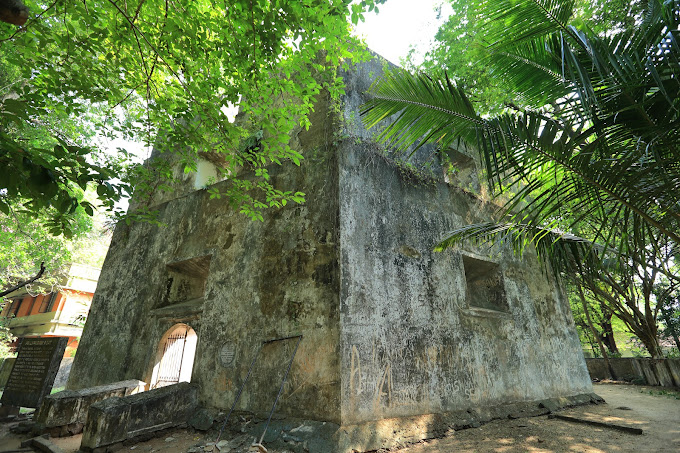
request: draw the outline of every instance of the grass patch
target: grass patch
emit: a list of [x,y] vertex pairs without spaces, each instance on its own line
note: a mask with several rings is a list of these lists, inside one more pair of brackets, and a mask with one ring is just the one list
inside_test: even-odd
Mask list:
[[640,393],[646,393],[652,396],[662,396],[680,400],[680,392],[671,390],[667,390],[663,389],[665,390],[641,390]]

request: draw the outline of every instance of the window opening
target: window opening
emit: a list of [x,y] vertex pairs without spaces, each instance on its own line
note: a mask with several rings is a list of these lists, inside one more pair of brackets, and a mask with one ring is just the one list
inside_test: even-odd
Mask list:
[[211,255],[196,257],[188,260],[172,263],[167,265],[168,275],[164,295],[157,303],[155,308],[159,308],[203,298],[210,265]]
[[53,306],[58,294],[58,292],[54,292],[49,294],[49,297],[44,295],[39,312],[44,313],[52,311]]
[[463,263],[466,281],[466,301],[469,307],[505,312],[509,311],[502,273],[500,267],[497,263],[463,255]]

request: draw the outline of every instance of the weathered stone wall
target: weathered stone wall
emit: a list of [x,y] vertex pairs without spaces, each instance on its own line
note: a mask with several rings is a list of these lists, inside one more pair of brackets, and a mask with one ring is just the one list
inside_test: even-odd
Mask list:
[[[326,146],[324,129],[328,114],[327,103],[319,102],[315,115],[317,128],[294,135],[293,144],[306,150],[305,164],[300,168],[290,164],[285,172],[276,166],[269,169],[276,188],[304,191],[308,201],[303,205],[268,211],[263,222],[252,221],[232,208],[225,199],[210,199],[205,190],[194,191],[158,205],[160,226],[145,224],[121,225],[117,227],[103,270],[69,385],[73,389],[133,378],[149,381],[159,341],[164,333],[177,322],[187,323],[197,331],[198,343],[191,381],[200,385],[200,398],[206,405],[229,408],[262,341],[302,333],[304,337],[288,382],[286,395],[279,403],[279,412],[312,419],[339,420],[339,272],[337,260],[338,228],[337,165],[333,149]],[[293,349],[294,341],[272,343],[263,348],[238,407],[258,411],[270,410]],[[168,296],[168,279],[183,264],[167,265],[209,255],[209,270],[202,299],[183,304]],[[224,344],[234,344],[234,362],[228,369],[219,363],[219,353]],[[195,288],[187,293],[196,298]],[[228,180],[217,185],[226,188]]]
[[53,384],[53,389],[64,387],[66,386],[72,367],[74,357],[64,357],[61,362],[59,368],[57,375]]
[[55,393],[47,396],[35,416],[36,426],[35,432],[49,429],[53,437],[59,437],[81,431],[87,417],[88,410],[91,405],[112,397],[120,397],[139,392],[140,388],[143,389],[145,382],[134,380],[130,380],[79,390],[68,390]]
[[[431,251],[447,231],[464,224],[486,220],[476,200],[441,183],[431,187],[412,186],[400,176],[398,169],[371,155],[370,145],[357,145],[345,149],[341,159],[341,325],[343,424],[381,418],[464,409],[476,405],[493,405],[591,392],[591,386],[568,305],[560,293],[542,272],[533,255],[518,261],[506,250],[492,256],[502,270],[509,311],[501,312],[468,307],[466,303],[466,283],[461,249],[435,253]],[[483,249],[467,249],[477,256],[488,257]]]
[[[198,405],[197,390],[196,385],[187,383],[173,385],[146,392],[122,396],[115,396],[93,403],[88,409],[80,447],[80,451],[115,451],[120,449],[120,442],[184,424],[195,410]],[[113,447],[105,448],[113,444],[118,444]]]
[[[418,167],[419,156],[432,154],[432,148],[423,148],[415,158],[416,166],[395,163],[355,121],[364,90],[372,82],[367,73],[379,74],[380,68],[374,61],[361,70],[344,76],[347,84],[355,89],[345,103],[346,138],[340,146],[340,203],[341,285],[342,423],[349,424],[385,418],[459,410],[481,405],[487,406],[591,392],[591,385],[568,303],[530,252],[522,259],[514,258],[508,249],[463,248],[434,254],[433,249],[449,230],[471,223],[488,221],[494,206],[482,203],[477,194],[445,184],[435,161],[432,181],[424,177],[428,168]],[[503,276],[497,293],[506,300],[500,311],[471,307],[466,299],[466,278],[474,269],[463,269],[463,254],[491,262]]]
[[[343,74],[347,88],[337,123],[325,96],[317,103],[310,131],[291,132],[292,146],[304,152],[303,167],[270,168],[275,187],[306,192],[307,203],[266,212],[264,222],[253,222],[231,208],[225,200],[210,199],[206,191],[184,189],[157,199],[161,227],[144,223],[116,228],[68,386],[73,389],[130,379],[150,380],[161,336],[176,323],[186,323],[197,331],[198,343],[192,378],[204,405],[229,408],[262,341],[297,334],[304,335],[277,411],[291,416],[351,424],[384,418],[436,413],[591,392],[591,386],[568,305],[530,253],[520,261],[504,250],[464,249],[435,254],[431,250],[447,231],[461,225],[489,219],[492,206],[480,201],[471,158],[465,165],[466,190],[448,185],[434,159],[434,179],[416,168],[432,156],[434,148],[424,148],[411,160],[416,166],[397,164],[361,125],[358,108],[371,81],[381,73],[384,65],[377,59]],[[294,339],[264,346],[237,408],[262,412],[270,409],[294,347]],[[225,344],[234,346],[234,360],[227,368],[220,363],[219,354]],[[485,297],[467,298],[468,287],[478,288]]]

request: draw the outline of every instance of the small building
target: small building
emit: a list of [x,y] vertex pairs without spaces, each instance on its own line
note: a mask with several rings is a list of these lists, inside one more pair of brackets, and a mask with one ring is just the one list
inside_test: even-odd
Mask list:
[[68,344],[64,356],[69,357],[75,354],[82,332],[84,323],[89,311],[101,269],[75,263],[70,265],[59,284],[55,285],[54,289],[45,293],[34,293],[22,288],[7,296],[7,302],[0,314],[0,318],[6,318],[10,333],[17,338],[12,346],[16,347],[21,338],[57,336],[69,338]]
[[[269,167],[276,188],[306,192],[306,203],[267,211],[262,222],[253,221],[204,189],[205,174],[215,175],[219,159],[202,161],[197,175],[176,173],[184,181],[175,191],[158,196],[149,207],[158,211],[158,223],[121,223],[116,227],[67,388],[77,389],[131,379],[143,380],[151,388],[188,380],[197,384],[202,405],[229,410],[247,376],[249,380],[236,409],[264,414],[270,409],[296,345],[297,335],[303,335],[276,411],[282,415],[331,423],[346,431],[387,421],[397,427],[431,426],[438,414],[589,393],[592,387],[565,292],[530,252],[520,258],[504,247],[463,246],[437,254],[432,250],[448,231],[467,224],[489,221],[496,208],[479,190],[474,155],[461,148],[447,152],[457,171],[445,173],[431,147],[423,147],[409,163],[400,162],[363,127],[358,113],[368,87],[384,68],[378,58],[341,73],[347,90],[337,107],[326,93],[318,96],[310,128],[290,131],[291,146],[305,156],[302,166]],[[215,182],[209,188],[228,191],[229,180]]]

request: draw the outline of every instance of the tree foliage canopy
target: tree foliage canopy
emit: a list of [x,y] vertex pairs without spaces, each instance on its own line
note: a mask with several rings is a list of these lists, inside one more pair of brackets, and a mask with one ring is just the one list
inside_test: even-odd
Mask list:
[[[111,209],[117,200],[132,193],[130,182],[121,174],[127,155],[113,157],[98,152],[96,142],[79,140],[78,131],[65,129],[54,118],[75,118],[100,134],[142,141],[162,151],[173,150],[179,153],[187,171],[195,169],[199,151],[220,154],[225,175],[248,159],[237,152],[240,143],[255,131],[228,121],[227,108],[239,104],[241,111],[255,119],[263,137],[257,159],[250,162],[256,169],[256,179],[231,178],[231,187],[225,195],[243,211],[257,218],[259,210],[290,200],[300,201],[299,194],[278,191],[269,181],[265,164],[291,162],[298,164],[302,157],[288,146],[288,133],[296,127],[308,126],[307,114],[311,111],[314,97],[325,88],[335,95],[343,88],[333,68],[356,54],[360,44],[349,35],[348,15],[356,24],[364,12],[382,1],[366,0],[350,5],[348,0],[311,1],[240,0],[218,3],[201,0],[47,0],[30,0],[25,2],[31,14],[22,28],[0,23],[0,53],[13,73],[0,89],[0,188],[0,210],[6,214],[17,203],[34,212],[52,209],[55,214],[73,213],[79,205],[91,213],[92,207],[74,194],[74,188],[96,185],[100,202]],[[53,140],[49,147],[32,146],[27,137],[37,125],[47,125]],[[137,199],[156,186],[145,184],[140,172],[155,171],[157,176],[171,177],[167,170],[135,169]]]
[[[502,69],[499,73],[497,66],[489,64],[487,50],[489,30],[493,30],[494,36],[503,36],[505,21],[486,22],[478,15],[487,0],[448,0],[452,13],[436,33],[434,45],[426,54],[424,60],[417,69],[436,76],[444,70],[466,92],[478,111],[482,113],[500,113],[506,105],[522,105],[515,88],[502,79]],[[604,35],[613,30],[633,30],[641,20],[645,4],[645,0],[575,0],[573,4],[573,9],[570,24],[577,26],[585,26],[597,35]],[[412,62],[416,50],[412,48],[406,60],[409,69],[416,69]]]
[[[74,262],[101,268],[108,246],[109,234],[102,225],[105,217],[102,213],[96,212],[94,217],[87,214],[81,206],[70,216],[69,228],[72,235],[68,238],[64,235],[53,235],[50,231],[53,227],[50,223],[54,213],[47,210],[38,216],[19,205],[13,207],[10,215],[0,214],[0,291],[0,295],[12,288],[36,276],[42,262],[45,271],[35,283],[27,285],[27,291],[34,293],[49,292],[56,285],[61,283],[69,265]],[[95,193],[81,193],[76,196],[82,199],[94,201]]]
[[[438,37],[450,44],[431,53],[437,62],[453,62],[450,74],[462,75],[462,84],[445,74],[438,76],[395,71],[372,89],[373,98],[364,106],[364,118],[370,127],[396,114],[380,137],[404,150],[419,143],[436,142],[444,153],[458,138],[477,147],[493,190],[508,197],[500,221],[465,226],[451,233],[438,247],[442,249],[464,240],[507,242],[520,254],[529,243],[552,263],[552,269],[576,275],[575,283],[604,302],[642,340],[652,356],[660,356],[657,327],[660,305],[655,290],[664,280],[672,290],[680,280],[670,264],[680,245],[680,49],[680,3],[674,0],[650,0],[641,12],[636,1],[629,5],[616,1],[612,8],[626,10],[630,16],[621,19],[600,6],[585,12],[583,5],[604,6],[602,2],[568,0],[475,0],[454,5],[466,8],[462,19],[455,17]],[[469,38],[460,27],[476,31],[473,48],[483,65],[456,65],[461,58],[456,50],[455,37]],[[465,89],[470,88],[483,106],[481,113]],[[481,76],[482,87],[469,82],[476,69]],[[602,22],[584,20],[582,14],[598,14]],[[497,102],[495,108],[485,108],[484,102]]]

